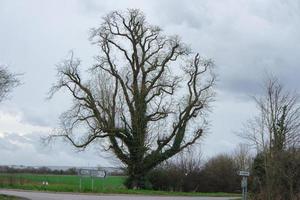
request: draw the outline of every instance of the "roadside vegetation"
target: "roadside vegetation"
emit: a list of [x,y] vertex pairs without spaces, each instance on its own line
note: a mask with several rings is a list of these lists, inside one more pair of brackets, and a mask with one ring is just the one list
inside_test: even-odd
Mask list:
[[26,200],[26,199],[18,197],[5,195],[0,194],[0,200]]
[[292,200],[296,200],[300,199],[300,112],[300,97],[297,93],[287,90],[283,85],[276,77],[271,76],[264,82],[262,95],[254,98],[258,111],[257,115],[246,123],[244,129],[240,134],[256,151],[251,169],[252,175],[250,181],[250,189],[253,195],[252,199],[263,200],[272,200],[276,199]]
[[152,170],[148,176],[149,183],[149,187],[155,190],[173,191],[184,192],[213,192],[240,193],[240,177],[236,174],[239,169],[236,159],[233,155],[221,154],[214,157],[204,162],[198,156],[198,159],[195,155],[188,153],[190,154],[183,154],[175,159],[174,159],[163,164]]

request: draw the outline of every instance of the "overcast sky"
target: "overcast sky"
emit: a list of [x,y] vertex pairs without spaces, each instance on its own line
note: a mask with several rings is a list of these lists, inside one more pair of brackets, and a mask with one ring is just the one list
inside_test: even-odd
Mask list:
[[69,50],[73,50],[77,56],[81,58],[85,67],[89,67],[96,52],[95,46],[91,45],[88,39],[90,28],[99,26],[102,17],[110,11],[131,8],[139,8],[145,13],[148,21],[153,24],[158,25],[168,34],[177,34],[196,52],[215,61],[219,80],[217,88],[217,94],[213,111],[210,117],[212,123],[210,131],[201,142],[202,154],[207,158],[222,152],[231,152],[241,140],[234,133],[240,130],[244,122],[255,114],[255,106],[251,100],[250,95],[259,95],[261,90],[260,85],[265,73],[272,73],[277,76],[287,89],[294,90],[300,90],[300,0],[192,0],[188,1],[176,0],[127,1],[123,0],[100,1],[96,0],[53,0],[49,1],[29,0],[0,0],[0,63],[8,66],[11,71],[25,74],[21,77],[23,84],[14,90],[9,99],[0,103],[0,164],[49,165],[88,166],[104,165],[110,166],[115,164],[94,149],[78,153],[70,146],[60,142],[47,146],[41,143],[40,137],[48,134],[57,126],[59,114],[68,108],[70,100],[66,95],[60,93],[51,100],[46,100],[47,92],[55,81],[56,69],[55,65],[68,55]]

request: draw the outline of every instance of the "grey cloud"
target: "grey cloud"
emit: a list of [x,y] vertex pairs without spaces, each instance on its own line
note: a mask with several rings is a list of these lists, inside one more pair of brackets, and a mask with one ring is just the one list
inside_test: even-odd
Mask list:
[[45,113],[40,111],[40,109],[33,109],[35,108],[29,109],[25,109],[25,108],[21,111],[24,113],[26,113],[26,115],[22,118],[21,123],[26,123],[34,126],[49,127],[53,127],[58,123],[56,123],[58,120],[58,115],[54,115],[46,114]]
[[206,6],[207,2],[203,1],[200,1],[200,3],[196,1],[191,1],[187,3],[187,2],[176,0],[177,1],[167,0],[169,1],[156,2],[154,8],[159,16],[160,21],[166,25],[167,27],[169,24],[174,25],[180,25],[184,24],[191,28],[198,29],[204,28],[212,22],[209,18],[209,11]]
[[219,89],[222,90],[223,88],[227,90],[234,91],[234,93],[249,95],[249,96],[255,94],[260,94],[261,92],[261,88],[257,81],[257,80],[250,79],[239,77],[235,79],[230,79],[225,82],[225,84],[221,84],[219,85]]
[[[41,142],[41,137],[43,134],[39,133],[35,133],[24,135],[20,135],[16,133],[6,133],[4,137],[0,137],[0,165],[7,164],[32,165],[44,165],[48,166],[52,165],[61,166],[59,165],[78,166],[98,166],[96,165],[105,166],[110,166],[111,164],[106,160],[98,154],[96,154],[95,150],[91,148],[81,152],[76,152],[70,145],[66,145],[66,142],[58,141],[48,146]],[[107,154],[102,154],[103,157]]]
[[16,145],[11,142],[8,138],[7,136],[3,137],[0,137],[0,148],[3,150],[9,151],[13,151],[16,147]]

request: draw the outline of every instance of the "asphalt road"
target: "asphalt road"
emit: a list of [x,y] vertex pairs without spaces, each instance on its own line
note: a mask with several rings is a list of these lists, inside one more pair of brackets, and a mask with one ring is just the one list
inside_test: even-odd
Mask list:
[[4,190],[0,189],[0,194],[12,195],[16,196],[23,197],[33,200],[227,200],[232,199],[234,198],[212,197],[177,197],[171,196],[173,197],[161,196],[156,196],[124,195],[96,195],[88,194],[56,193],[40,192],[30,191],[8,190]]

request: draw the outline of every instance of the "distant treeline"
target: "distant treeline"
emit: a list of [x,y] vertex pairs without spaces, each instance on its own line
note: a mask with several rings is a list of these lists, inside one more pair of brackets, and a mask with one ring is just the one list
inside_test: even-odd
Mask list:
[[64,175],[76,175],[77,173],[77,169],[75,168],[71,168],[64,170],[55,169],[53,170],[47,167],[25,167],[19,168],[7,166],[0,166],[0,173],[24,173],[41,174],[47,174]]

